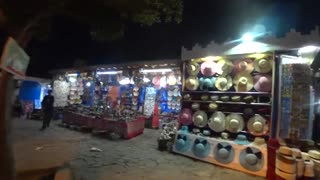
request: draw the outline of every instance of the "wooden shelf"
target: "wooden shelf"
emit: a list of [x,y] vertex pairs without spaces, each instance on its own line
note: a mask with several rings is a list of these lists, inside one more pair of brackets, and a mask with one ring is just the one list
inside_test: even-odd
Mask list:
[[[220,111],[223,112],[225,114],[232,114],[230,113],[242,115],[245,113],[234,112]],[[259,114],[253,114],[255,115],[259,115],[267,117],[271,117],[271,115]]]
[[[220,110],[216,110],[216,111],[210,112],[207,113],[214,113],[214,112],[218,111],[222,112],[226,115],[231,114],[238,114],[242,116],[244,113],[240,112],[233,112]],[[269,118],[272,116],[268,113],[269,114],[265,113],[256,113],[253,115],[259,115]],[[194,112],[198,111],[199,110],[192,109],[190,109]]]
[[269,128],[269,132],[263,135],[258,135],[260,136],[254,135],[253,135],[249,132],[248,131],[244,131],[244,130],[239,132],[238,134],[244,134],[248,137],[252,137],[253,138],[258,137],[269,138],[270,137],[269,133],[270,135],[270,130]]
[[210,94],[221,94],[236,95],[256,95],[254,96],[262,95],[266,95],[271,96],[272,94],[268,92],[236,92],[224,91],[226,92],[222,91],[183,91],[184,94],[188,93],[192,93],[207,94],[205,93]]
[[237,102],[231,102],[215,101],[210,101],[194,100],[184,100],[183,102],[199,103],[211,103],[224,104],[239,105],[244,105],[259,106],[271,106],[271,104],[269,103],[253,103]]
[[[245,135],[250,142],[252,142],[256,137],[260,137],[268,139],[270,136],[270,129],[266,134],[257,136],[258,135],[254,135],[249,132],[245,130],[239,131],[241,132],[234,133],[228,132],[230,131],[225,130],[221,132],[215,132],[212,130],[211,129],[209,130],[214,132],[209,136],[205,136],[203,137],[215,138],[219,138],[221,137],[217,134],[219,134],[223,132],[225,132],[229,134],[229,136],[228,140],[231,141],[235,141],[235,140],[237,136],[237,135],[241,134]],[[202,129],[204,128],[200,128],[196,127],[194,128]],[[189,132],[190,134],[194,134],[193,132]]]
[[178,116],[179,115],[172,115],[174,116],[166,115],[159,115],[159,118],[176,118],[177,120]]

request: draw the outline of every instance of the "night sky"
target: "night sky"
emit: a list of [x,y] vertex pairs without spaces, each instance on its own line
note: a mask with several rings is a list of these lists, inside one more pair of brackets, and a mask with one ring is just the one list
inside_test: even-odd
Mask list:
[[179,59],[182,45],[189,48],[198,43],[204,46],[213,40],[217,42],[223,42],[229,39],[239,39],[243,33],[250,30],[254,25],[259,24],[263,25],[267,32],[273,32],[278,36],[282,36],[292,28],[304,33],[308,32],[317,25],[320,25],[320,19],[319,8],[320,2],[315,0],[214,0],[184,0],[184,6],[183,21],[179,24],[174,23],[164,24],[157,24],[150,27],[145,27],[135,24],[131,24],[127,26],[124,37],[116,41],[103,43],[99,43],[91,41],[88,26],[64,17],[55,17],[52,21],[51,31],[48,40],[44,42],[32,40],[27,48],[27,52],[31,58],[31,62],[28,71],[28,75],[33,76],[48,77],[48,69],[69,68],[73,66],[73,60],[80,59],[86,60],[88,65],[139,61],[146,60],[169,59]]

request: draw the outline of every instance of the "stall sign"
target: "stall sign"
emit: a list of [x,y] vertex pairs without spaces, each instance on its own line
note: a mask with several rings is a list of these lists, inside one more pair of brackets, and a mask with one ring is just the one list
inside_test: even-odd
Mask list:
[[25,77],[25,75],[30,59],[30,58],[25,52],[16,42],[13,38],[9,37],[4,47],[3,52],[1,56],[0,63],[0,68],[16,76],[21,77]]

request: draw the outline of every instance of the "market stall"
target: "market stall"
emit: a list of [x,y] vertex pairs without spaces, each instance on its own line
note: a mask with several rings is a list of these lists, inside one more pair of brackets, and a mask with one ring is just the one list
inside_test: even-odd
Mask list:
[[183,70],[183,95],[182,110],[179,116],[179,126],[173,147],[173,152],[211,163],[270,179],[292,179],[301,178],[314,179],[320,177],[319,168],[320,153],[317,146],[311,139],[313,124],[314,91],[312,87],[312,70],[310,66],[319,50],[318,46],[320,41],[319,30],[317,29],[306,35],[302,35],[294,31],[289,32],[284,38],[278,39],[273,36],[268,36],[255,41],[251,38],[239,43],[227,43],[219,45],[213,42],[204,48],[197,46],[190,50],[182,48]]
[[18,98],[15,100],[18,100],[23,112],[22,113],[28,117],[26,118],[38,119],[42,118],[39,112],[41,109],[41,103],[44,97],[51,88],[51,80],[47,79],[38,78],[32,77],[24,77],[26,78],[22,79],[17,78],[18,86],[16,90],[17,92],[18,93],[14,94],[14,98]]
[[[312,139],[312,134],[318,134],[317,130],[313,131],[314,119],[314,100],[315,94],[313,93],[312,80],[312,73],[311,64],[315,56],[310,59],[305,57],[304,47],[297,51],[295,51],[297,55],[285,55],[289,53],[283,53],[278,60],[281,71],[281,77],[279,85],[280,89],[279,97],[280,101],[281,109],[279,109],[280,117],[277,128],[278,139],[280,143],[280,147],[277,152],[275,157],[276,161],[275,168],[275,172],[277,179],[281,179],[320,178],[319,163],[318,158],[320,154],[318,147]],[[308,53],[315,53],[310,51]]]
[[267,150],[266,141],[269,137],[271,120],[272,77],[273,61],[274,59],[273,54],[267,53],[263,54],[246,54],[235,56],[230,56],[211,58],[202,58],[184,61],[184,65],[183,108],[179,118],[180,124],[180,131],[178,132],[173,150],[178,153],[212,163],[249,173],[261,176],[266,176],[267,168]]
[[57,73],[54,83],[54,94],[57,100],[54,105],[65,108],[63,122],[70,125],[74,125],[82,127],[104,132],[115,131],[120,128],[121,137],[131,137],[142,133],[145,123],[144,119],[149,122],[154,129],[170,121],[176,121],[177,114],[179,114],[181,107],[180,103],[181,99],[181,76],[179,64],[175,61],[162,61],[160,62],[150,62],[133,64],[113,65],[107,65],[96,67],[89,67],[84,70],[64,70]]

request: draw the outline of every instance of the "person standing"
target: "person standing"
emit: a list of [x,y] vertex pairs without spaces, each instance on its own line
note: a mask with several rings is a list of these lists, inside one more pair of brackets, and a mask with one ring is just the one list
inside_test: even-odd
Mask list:
[[44,114],[43,121],[43,125],[41,129],[39,130],[43,130],[48,127],[49,127],[50,123],[51,120],[53,116],[53,112],[54,108],[53,109],[54,100],[54,96],[52,94],[52,90],[49,90],[48,93],[49,94],[45,96],[42,102],[42,109]]
[[23,111],[23,118],[26,119],[31,119],[31,115],[33,111],[34,107],[34,105],[33,101],[29,100],[21,100],[21,104]]

